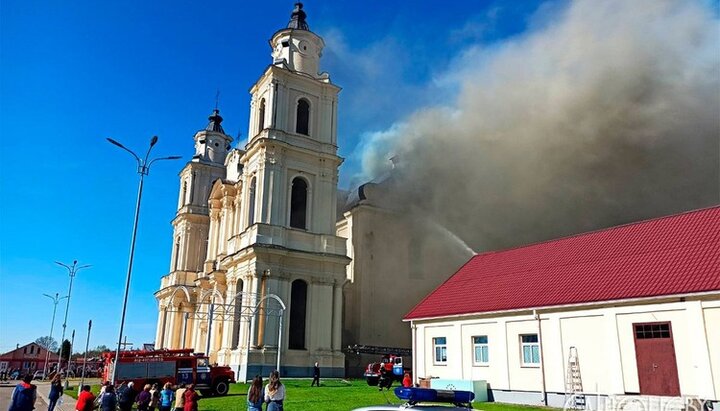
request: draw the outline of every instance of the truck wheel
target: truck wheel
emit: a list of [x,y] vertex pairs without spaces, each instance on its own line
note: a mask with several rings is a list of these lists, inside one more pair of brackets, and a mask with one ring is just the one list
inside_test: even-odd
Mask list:
[[228,394],[229,390],[229,385],[227,380],[220,380],[215,383],[215,384],[213,388],[214,394],[218,396],[224,396]]
[[377,386],[379,381],[379,377],[368,376],[366,379],[367,379],[367,384],[370,386]]

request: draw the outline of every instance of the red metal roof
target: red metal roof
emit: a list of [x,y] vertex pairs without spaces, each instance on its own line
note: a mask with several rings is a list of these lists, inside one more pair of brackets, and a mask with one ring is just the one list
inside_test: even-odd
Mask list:
[[507,250],[480,254],[473,257],[451,277],[412,309],[406,316],[405,320],[456,315],[575,304],[720,290],[720,205],[709,208],[625,225]]

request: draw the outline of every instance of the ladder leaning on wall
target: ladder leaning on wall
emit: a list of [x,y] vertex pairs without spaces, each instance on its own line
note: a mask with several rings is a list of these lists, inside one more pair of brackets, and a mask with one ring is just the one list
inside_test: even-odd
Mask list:
[[586,409],[586,400],[583,388],[578,355],[577,348],[572,345],[569,350],[569,354],[566,378],[565,403],[567,408],[574,409]]

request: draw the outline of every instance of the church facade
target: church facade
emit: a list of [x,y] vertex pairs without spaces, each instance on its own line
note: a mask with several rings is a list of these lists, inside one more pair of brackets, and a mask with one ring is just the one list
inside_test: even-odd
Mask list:
[[218,110],[214,111],[206,128],[195,135],[195,155],[180,173],[181,186],[177,214],[173,221],[174,239],[170,271],[162,278],[160,290],[154,294],[160,303],[155,347],[170,348],[191,348],[209,354],[212,362],[230,365],[242,374],[266,373],[281,361],[284,375],[307,375],[314,361],[321,361],[326,375],[343,375],[344,359],[341,348],[342,288],[346,279],[346,267],[350,260],[346,255],[345,240],[335,235],[338,169],[343,160],[337,155],[337,95],[340,89],[331,82],[328,75],[317,73],[324,42],[308,29],[302,5],[297,4],[287,28],[275,33],[271,39],[273,60],[252,88],[249,140],[244,149],[229,149],[232,138],[224,132]]
[[155,294],[159,305],[155,348],[189,348],[208,354],[212,362],[232,366],[239,381],[279,368],[283,376],[310,376],[314,362],[319,362],[323,376],[361,375],[366,362],[379,360],[377,353],[364,354],[344,349],[350,345],[411,348],[411,332],[401,319],[422,298],[469,258],[468,249],[446,241],[441,229],[384,206],[381,200],[392,188],[392,180],[368,183],[350,192],[338,191],[338,169],[343,160],[338,156],[337,115],[339,87],[333,84],[327,74],[318,72],[324,41],[309,29],[301,3],[296,5],[287,28],[277,31],[270,40],[272,61],[251,89],[249,140],[243,149],[231,149],[232,138],[224,132],[219,110],[212,112],[207,127],[194,135],[195,154],[180,172],[180,186],[169,272],[162,277],[160,288]]

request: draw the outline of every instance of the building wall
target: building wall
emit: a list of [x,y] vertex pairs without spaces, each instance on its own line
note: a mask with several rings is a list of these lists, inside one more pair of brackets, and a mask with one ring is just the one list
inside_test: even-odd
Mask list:
[[[569,350],[572,345],[577,348],[584,391],[588,393],[607,395],[640,393],[633,335],[633,323],[667,321],[671,323],[681,394],[716,400],[719,394],[720,364],[720,293],[685,301],[662,301],[630,305],[559,309],[539,312],[542,331],[541,349],[546,389],[550,393],[564,393]],[[542,388],[542,375],[540,365],[523,365],[520,338],[521,334],[538,334],[538,321],[530,310],[525,312],[460,317],[437,320],[419,320],[411,322],[415,335],[416,378],[433,377],[460,379],[485,380],[506,399],[502,392],[540,392]],[[489,364],[474,364],[472,336],[488,336]],[[447,364],[435,364],[433,357],[433,341],[434,337],[445,337],[447,341]],[[526,394],[510,397],[522,402],[540,401],[540,395],[530,396]]]
[[[338,236],[347,237],[347,256],[353,260],[347,268],[347,283],[343,289],[344,308],[343,333],[343,346],[358,344],[411,349],[411,334],[409,329],[403,325],[402,318],[426,295],[442,283],[472,255],[467,250],[447,240],[437,228],[425,221],[406,216],[399,212],[395,212],[373,206],[371,198],[345,213],[344,218],[338,225]],[[347,371],[349,376],[361,376],[367,363],[380,360],[377,355],[353,355],[348,358]]]

